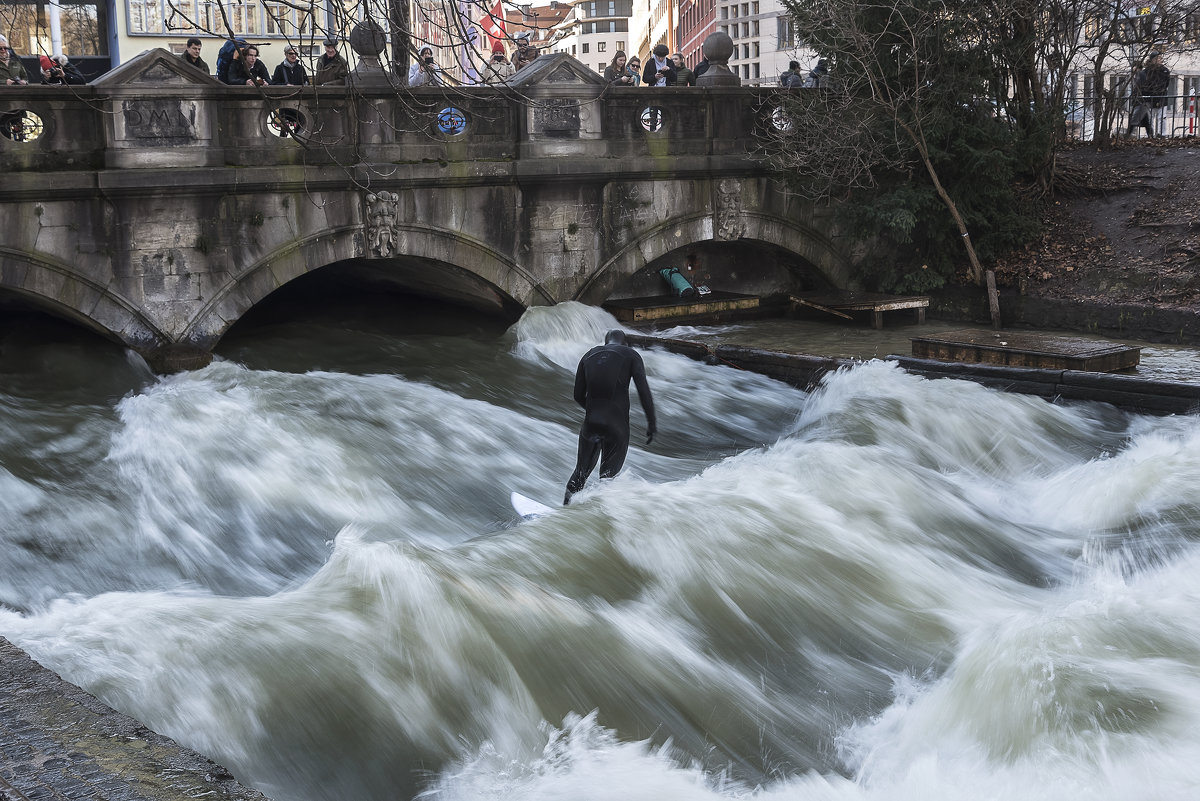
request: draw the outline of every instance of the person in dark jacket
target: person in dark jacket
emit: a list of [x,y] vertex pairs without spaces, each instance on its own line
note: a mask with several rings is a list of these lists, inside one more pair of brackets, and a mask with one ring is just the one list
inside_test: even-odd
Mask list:
[[348,65],[344,58],[337,52],[337,41],[328,38],[324,43],[325,52],[318,60],[316,66],[316,74],[312,81],[314,85],[345,85],[349,71]]
[[701,60],[693,72],[693,78],[698,79],[708,71],[710,66],[706,56],[701,59]]
[[181,60],[193,67],[197,68],[206,74],[210,74],[210,70],[209,66],[201,57],[202,43],[199,38],[193,37],[187,40],[185,51],[180,56]]
[[623,50],[618,50],[604,72],[604,79],[611,85],[626,86],[630,86],[634,85],[634,77],[629,74],[626,69],[627,59],[626,54]]
[[634,382],[647,422],[647,446],[651,443],[657,431],[655,411],[642,360],[639,354],[626,344],[624,332],[612,329],[606,335],[605,344],[591,349],[580,359],[574,389],[574,400],[585,409],[585,417],[579,434],[577,465],[567,485],[564,504],[568,504],[572,496],[583,488],[587,478],[599,461],[601,478],[613,478],[622,468],[627,454],[629,438],[629,384]]
[[271,80],[272,85],[284,85],[303,86],[308,85],[309,81],[304,65],[298,59],[298,52],[294,47],[289,46],[284,49],[285,60],[276,67]]
[[1169,90],[1172,72],[1163,64],[1162,54],[1158,52],[1151,52],[1146,68],[1138,75],[1137,85],[1143,101],[1150,108],[1149,119],[1154,128],[1154,134],[1161,137],[1166,135],[1165,126],[1165,110],[1169,102]]
[[243,49],[240,58],[231,62],[229,74],[229,84],[234,85],[262,86],[270,84],[270,77],[265,67],[258,58],[258,47],[250,46]]
[[66,55],[62,54],[56,57],[42,55],[39,59],[41,70],[42,84],[58,86],[75,85],[82,85],[87,82],[83,75],[69,61]]
[[694,73],[686,67],[683,55],[679,52],[671,56],[672,63],[676,72],[676,85],[681,86],[695,86],[696,84]]
[[779,86],[786,88],[802,88],[805,84],[805,79],[800,73],[800,65],[798,61],[790,60],[788,70],[782,73],[779,80]]
[[0,34],[0,82],[4,85],[28,85],[28,79],[25,69],[21,61],[9,47],[7,38]]
[[675,69],[668,58],[669,48],[663,44],[658,44],[654,49],[643,70],[642,80],[643,84],[649,87],[656,86],[674,86],[676,82],[676,74]]

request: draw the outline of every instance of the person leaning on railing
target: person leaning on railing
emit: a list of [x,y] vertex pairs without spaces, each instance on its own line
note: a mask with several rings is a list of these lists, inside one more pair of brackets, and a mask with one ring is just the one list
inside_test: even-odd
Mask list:
[[7,86],[18,85],[28,85],[28,78],[24,66],[16,55],[9,47],[7,38],[0,34],[0,78]]
[[271,84],[270,77],[265,66],[258,58],[259,52],[256,46],[248,46],[241,51],[241,58],[231,63],[229,73],[229,84],[234,85],[241,85],[262,86]]
[[315,75],[312,80],[314,85],[345,85],[349,71],[348,65],[344,58],[337,52],[337,42],[332,39],[326,39],[323,43],[325,50],[324,54],[317,60]]
[[309,81],[304,65],[298,59],[298,52],[295,47],[289,45],[284,49],[285,60],[276,67],[271,80],[273,85],[284,85],[303,86],[308,85]]

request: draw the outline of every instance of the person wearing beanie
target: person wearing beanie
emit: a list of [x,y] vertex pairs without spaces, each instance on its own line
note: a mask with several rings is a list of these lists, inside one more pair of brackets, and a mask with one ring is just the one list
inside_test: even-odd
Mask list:
[[498,39],[492,46],[491,56],[484,72],[483,83],[490,85],[503,84],[516,71],[507,57],[503,43]]

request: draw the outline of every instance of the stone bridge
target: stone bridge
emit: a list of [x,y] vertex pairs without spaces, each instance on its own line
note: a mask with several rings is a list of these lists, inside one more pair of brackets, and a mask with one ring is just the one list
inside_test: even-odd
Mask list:
[[853,287],[851,257],[835,239],[830,212],[789,196],[754,155],[758,133],[771,124],[772,92],[736,87],[649,89],[612,88],[569,55],[542,57],[509,87],[434,87],[396,91],[382,75],[356,74],[354,87],[229,87],[190,69],[166,51],[154,49],[85,87],[11,87],[0,95],[0,296],[67,317],[135,349],[160,371],[204,365],[221,336],[261,299],[296,278],[318,269],[372,276],[404,290],[516,318],[525,307],[574,300],[589,303],[661,293],[657,269],[698,253],[715,289],[761,294],[805,287]]

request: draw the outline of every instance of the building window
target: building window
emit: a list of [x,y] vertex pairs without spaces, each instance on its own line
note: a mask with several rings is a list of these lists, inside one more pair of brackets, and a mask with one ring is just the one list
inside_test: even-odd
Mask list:
[[741,4],[741,10],[742,16],[750,16],[750,6],[748,2]]
[[581,52],[588,55],[590,47],[589,43],[583,43],[581,46]]
[[745,43],[741,45],[742,53],[742,58],[747,59],[750,57],[750,48],[749,43]]
[[750,33],[750,29],[749,22],[741,22],[741,36],[744,38],[749,37]]
[[[729,15],[730,9],[726,6],[721,7],[721,19],[725,20],[729,18],[730,14]],[[733,13],[736,15],[736,8]]]
[[625,41],[617,40],[616,45],[617,50],[625,51]]
[[752,64],[752,77],[756,79],[760,77],[760,65],[757,61]]
[[755,41],[752,45],[752,54],[754,58],[760,58],[760,46],[759,42]]
[[[108,38],[108,9],[106,0],[60,3],[60,18],[63,50],[72,57],[106,55]],[[16,53],[37,54],[52,52],[46,0],[4,0],[0,5],[0,31],[8,35],[10,45]],[[35,82],[41,78],[36,69],[30,78]]]
[[576,45],[572,45],[571,48],[571,55],[574,56],[576,55]]
[[777,17],[777,49],[780,50],[792,49],[795,45],[794,25],[791,17],[785,16]]
[[597,63],[597,69],[599,72],[603,72],[606,68],[606,64],[604,62],[601,62]]
[[597,46],[597,52],[606,52],[607,42],[599,42]]
[[1184,40],[1191,42],[1196,42],[1200,41],[1200,11],[1193,11],[1188,13],[1184,21]]
[[760,35],[760,22],[757,20],[753,20],[751,24],[751,35],[756,37]]
[[751,4],[752,14],[756,15],[760,13],[760,4],[758,0],[754,0]]

